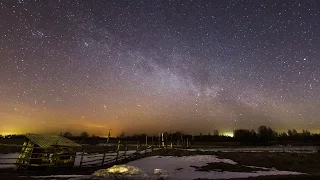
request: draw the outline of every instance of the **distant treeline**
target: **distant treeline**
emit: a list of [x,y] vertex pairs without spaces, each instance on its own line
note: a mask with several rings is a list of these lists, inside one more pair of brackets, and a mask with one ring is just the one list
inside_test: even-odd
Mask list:
[[[288,130],[287,133],[278,133],[271,128],[264,126],[260,126],[257,131],[253,130],[245,129],[236,129],[233,133],[233,137],[228,136],[220,134],[218,130],[214,130],[212,133],[204,134],[201,133],[197,135],[193,134],[188,134],[181,132],[176,132],[172,133],[168,132],[164,132],[157,135],[149,135],[145,133],[132,135],[126,135],[125,133],[121,133],[118,137],[110,137],[109,140],[105,137],[101,137],[94,135],[90,135],[86,132],[82,132],[79,136],[75,136],[68,132],[62,133],[59,135],[66,137],[79,143],[86,144],[91,144],[93,145],[101,143],[106,143],[107,141],[111,143],[116,143],[120,140],[122,143],[129,142],[139,143],[143,144],[146,143],[151,144],[152,142],[156,144],[164,142],[167,145],[172,143],[173,145],[180,144],[186,144],[187,140],[191,144],[198,142],[237,142],[243,145],[261,145],[284,144],[301,143],[320,144],[320,134],[313,134],[306,130],[301,131],[303,132],[298,132],[294,129],[292,130]],[[23,138],[23,135],[12,135],[8,138],[16,139]],[[0,139],[5,137],[0,135]]]
[[[276,131],[269,127],[264,126],[260,126],[257,131],[253,130],[245,129],[237,129],[233,131],[233,137],[228,136],[220,134],[218,130],[214,130],[212,133],[204,134],[201,133],[197,135],[188,134],[180,132],[170,133],[164,131],[163,136],[164,141],[173,142],[178,142],[176,141],[184,142],[187,140],[192,143],[193,142],[239,142],[244,145],[260,145],[283,144],[288,144],[292,142],[311,143],[320,143],[320,134],[311,133],[307,130],[303,130],[302,132],[297,132],[295,129],[289,130],[285,133],[277,133]],[[147,135],[146,133],[133,135],[131,136],[127,136],[123,133],[117,138],[128,140],[138,140],[143,142]],[[162,139],[162,134],[153,137],[155,142]],[[148,140],[150,143],[150,138],[148,135]]]
[[257,132],[253,130],[242,129],[238,129],[234,131],[234,140],[242,143],[247,145],[272,144],[276,143],[277,144],[287,144],[300,142],[303,143],[311,143],[315,144],[320,142],[320,134],[311,134],[309,131],[305,130],[299,133],[295,129],[291,130],[288,130],[287,133],[278,133],[269,127],[264,126],[260,126]]

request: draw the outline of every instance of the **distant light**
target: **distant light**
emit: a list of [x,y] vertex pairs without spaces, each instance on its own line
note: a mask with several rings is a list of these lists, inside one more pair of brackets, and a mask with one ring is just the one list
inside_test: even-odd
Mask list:
[[20,133],[8,132],[1,132],[0,135],[5,136],[7,136],[19,134]]
[[227,132],[223,133],[224,136],[233,137],[234,136],[233,132]]

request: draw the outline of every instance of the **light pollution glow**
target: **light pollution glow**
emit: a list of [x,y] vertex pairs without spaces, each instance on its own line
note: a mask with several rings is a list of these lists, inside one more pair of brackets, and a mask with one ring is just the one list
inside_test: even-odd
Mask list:
[[19,2],[6,0],[0,3],[0,130],[2,134],[31,132],[56,134],[69,131],[75,135],[87,130],[90,134],[106,136],[111,127],[114,135],[143,133],[152,134],[163,132],[209,133],[216,129],[227,134],[235,129],[256,129],[261,125],[269,126],[279,132],[295,129],[299,130],[306,129],[312,132],[320,132],[320,21],[319,2],[313,1],[234,1],[173,1],[166,3],[151,1],[132,3],[132,1],[23,1]]

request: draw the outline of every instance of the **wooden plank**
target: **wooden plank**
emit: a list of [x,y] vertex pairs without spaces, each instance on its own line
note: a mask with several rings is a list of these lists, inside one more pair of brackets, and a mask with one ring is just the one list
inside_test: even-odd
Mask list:
[[84,148],[80,159],[80,168],[82,165],[83,158],[84,156],[85,150]]
[[90,162],[94,162],[99,161],[100,163],[102,159],[92,159],[94,160],[87,161],[83,161],[82,164]]

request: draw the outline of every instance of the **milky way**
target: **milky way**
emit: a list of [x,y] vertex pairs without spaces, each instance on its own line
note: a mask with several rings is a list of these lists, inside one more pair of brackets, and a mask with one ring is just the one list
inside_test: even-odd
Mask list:
[[85,131],[105,136],[110,127],[116,133],[157,133],[162,131],[209,132],[215,129],[225,132],[238,128],[255,129],[261,125],[267,125],[279,131],[284,131],[289,128],[306,129],[316,132],[320,131],[320,2],[313,0],[300,0],[280,1],[276,0],[256,1],[221,0],[209,1],[113,1],[97,0],[69,1],[10,0],[0,2],[0,133],[12,133],[39,132],[54,133],[62,131],[78,132]]

